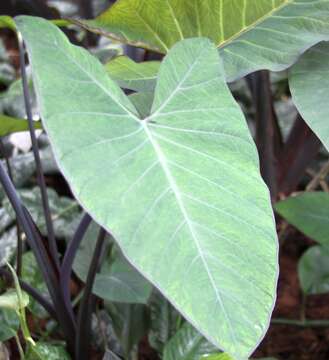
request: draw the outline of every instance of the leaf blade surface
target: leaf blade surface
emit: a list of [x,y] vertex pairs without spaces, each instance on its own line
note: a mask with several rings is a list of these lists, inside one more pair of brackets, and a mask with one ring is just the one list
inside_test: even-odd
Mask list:
[[[241,111],[227,88],[217,51],[207,39],[193,39],[184,41],[176,45],[161,66],[151,114],[147,119],[140,119],[136,110],[117,85],[105,75],[103,66],[82,49],[72,46],[58,29],[43,20],[23,17],[16,20],[26,42],[32,66],[39,105],[57,160],[76,197],[97,222],[113,233],[125,255],[174,305],[192,323],[210,340],[239,359],[244,359],[255,347],[266,331],[273,306],[277,279],[277,245],[275,229],[268,191],[260,177],[257,153]],[[42,40],[37,34],[44,29]]]

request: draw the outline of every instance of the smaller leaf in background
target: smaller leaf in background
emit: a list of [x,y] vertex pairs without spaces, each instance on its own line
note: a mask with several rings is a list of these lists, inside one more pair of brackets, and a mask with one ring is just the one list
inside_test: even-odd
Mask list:
[[305,294],[320,294],[329,292],[329,249],[322,246],[313,246],[306,251],[302,256],[299,261],[298,266],[298,270],[299,280],[302,288]]
[[3,15],[4,16],[0,16],[0,28],[8,28],[12,30],[16,31],[16,25],[13,19],[9,16]]
[[[15,219],[15,218],[12,213],[8,213],[8,212],[6,209],[2,208],[0,208],[0,234],[1,234],[12,224]],[[0,248],[1,250],[1,245]]]
[[16,227],[12,227],[7,231],[2,234],[0,238],[0,266],[4,266],[6,262],[10,261],[16,250],[17,244],[17,231]]
[[70,360],[71,358],[67,352],[66,351],[64,346],[60,345],[55,345],[43,342],[39,342],[34,346],[30,346],[28,350],[25,359],[26,360]]
[[19,324],[19,319],[15,311],[6,309],[0,309],[0,324],[1,322],[0,331],[0,341],[3,342],[11,338],[15,335],[19,328],[20,322]]
[[17,294],[17,291],[13,289],[9,289],[4,293],[0,295],[0,308],[7,309],[9,309],[17,311],[22,307],[24,307],[28,306],[29,302],[29,297],[26,293],[22,291],[22,300],[20,304],[19,299],[19,298]]
[[120,56],[110,61],[110,62],[105,65],[107,71],[112,79],[118,83],[120,87],[136,91],[148,92],[152,92],[155,88],[157,78],[157,74],[161,63],[157,61],[153,61],[138,63],[125,56]]
[[140,275],[127,261],[119,251],[115,256],[114,260],[111,263],[105,262],[100,273],[96,276],[95,285],[94,283],[93,293],[106,300],[127,303],[139,303],[143,304],[147,302],[152,290],[151,284]]
[[[9,135],[10,134],[18,132],[26,131],[29,129],[27,120],[23,119],[16,118],[0,114],[0,137]],[[40,121],[35,121],[34,123],[35,129],[42,129],[42,126]]]
[[8,63],[4,62],[0,62],[0,83],[4,85],[9,85],[15,78],[15,69]]
[[[21,274],[22,279],[34,288],[38,290],[46,297],[50,300],[47,289],[35,258],[32,251],[27,251],[29,252],[24,253],[22,261],[22,276]],[[42,306],[32,298],[31,298],[29,303],[28,308],[33,314],[39,318],[43,318],[48,316],[48,314]]]
[[92,331],[93,341],[96,347],[100,349],[110,349],[118,355],[123,356],[123,350],[118,337],[114,329],[113,321],[109,313],[106,309],[96,309],[96,311],[92,317]]
[[275,206],[276,211],[291,224],[306,235],[325,246],[329,246],[329,195],[327,192],[306,192],[299,195],[290,197],[282,201],[278,202]]
[[218,353],[218,349],[204,338],[193,326],[186,322],[180,329],[169,341],[166,345],[164,351],[163,360],[200,360],[203,356],[208,355],[215,353]]
[[319,138],[328,151],[329,149],[329,124],[328,120],[329,110],[329,103],[325,99],[329,99],[329,42],[323,42],[307,51],[291,69],[289,79],[289,83],[293,100],[298,110],[306,122]]
[[[112,252],[108,254],[103,264],[100,273],[96,277],[93,289],[93,293],[103,299],[110,301],[126,303],[146,303],[151,293],[152,289],[151,284],[140,275],[128,262],[123,256],[118,248],[115,247]],[[93,224],[89,228],[81,244],[73,265],[74,270],[81,280],[85,281],[88,271],[90,262],[97,239],[97,235],[99,230],[99,225]]]
[[[23,90],[22,79],[20,78],[11,83],[6,90],[0,94],[0,99],[4,99],[8,102],[12,101],[15,102],[18,97],[22,98],[23,101]],[[28,85],[30,93],[34,96],[35,96],[33,85],[33,82],[31,77],[28,73]],[[1,56],[1,51],[0,54]]]
[[[51,188],[47,188],[50,208],[54,226],[55,236],[62,239],[71,239],[81,216],[81,212],[76,201],[67,197],[60,196]],[[44,215],[42,205],[40,189],[36,187],[32,189],[25,189],[18,191],[24,205],[27,207],[36,223],[40,228],[41,232],[46,236],[46,231]],[[10,213],[14,213],[8,199],[4,199],[3,204],[4,208]]]
[[149,116],[151,112],[152,102],[153,104],[154,93],[152,92],[138,92],[140,93],[135,93],[130,95],[129,98],[133,104],[135,106],[141,117],[141,118],[145,118]]
[[[21,188],[30,182],[32,176],[35,172],[36,168],[32,152],[28,153],[15,156],[10,159],[10,163],[12,171],[13,179],[16,188]],[[6,166],[4,161],[3,163],[5,167]]]
[[225,353],[221,353],[217,354],[213,354],[208,356],[204,356],[199,360],[235,360],[232,357]]
[[255,71],[263,69],[278,71],[288,68],[297,60],[301,53],[318,42],[329,39],[328,23],[329,13],[329,0],[312,1],[302,0],[254,0],[250,1],[238,0],[231,1],[215,0],[208,1],[196,0],[165,1],[161,0],[119,0],[93,20],[71,20],[75,23],[91,31],[131,45],[165,53],[177,42],[185,38],[202,37],[210,38],[217,46],[224,63],[226,77],[229,82]]
[[150,310],[150,330],[148,336],[149,342],[152,348],[156,349],[159,353],[163,352],[164,347],[171,337],[178,331],[181,324],[181,316],[174,308],[165,298],[161,293],[154,289],[154,290],[149,302]]
[[149,321],[148,316],[147,309],[145,305],[137,304],[133,304],[111,303],[106,302],[105,307],[108,311],[111,318],[113,322],[113,327],[116,334],[119,339],[124,352],[124,359],[128,359],[130,354],[134,347],[146,334],[149,327]]
[[[234,360],[232,357],[225,353],[220,353],[218,354],[214,354],[207,356],[201,357],[201,359],[199,360]],[[275,358],[271,357],[268,357],[264,358],[257,358],[257,360],[276,360]],[[252,357],[251,360],[253,359]]]

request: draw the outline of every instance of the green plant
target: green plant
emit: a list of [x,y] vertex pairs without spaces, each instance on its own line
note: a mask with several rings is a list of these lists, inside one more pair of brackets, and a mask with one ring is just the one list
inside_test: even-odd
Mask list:
[[[261,69],[277,71],[289,68],[289,80],[294,101],[301,114],[327,147],[326,103],[315,109],[319,94],[326,94],[326,81],[318,88],[317,77],[328,73],[327,63],[319,62],[318,56],[327,56],[327,43],[321,43],[300,56],[304,51],[329,37],[329,1],[236,1],[232,3],[219,0],[200,1],[121,0],[94,20],[69,20],[87,29],[127,44],[166,54],[161,63],[150,61],[138,64],[122,56],[103,65],[87,51],[71,44],[55,24],[39,18],[18,16],[15,20],[17,30],[24,40],[32,69],[33,83],[43,125],[48,134],[58,165],[85,213],[61,261],[56,242],[46,188],[42,175],[38,150],[35,141],[33,149],[38,167],[48,244],[46,249],[30,216],[22,205],[9,178],[1,167],[0,178],[42,271],[52,302],[41,301],[60,323],[72,356],[83,360],[88,354],[91,314],[94,308],[92,292],[107,301],[126,303],[125,312],[131,312],[130,303],[147,304],[152,283],[189,323],[178,326],[172,338],[170,328],[163,340],[154,342],[163,352],[164,359],[190,359],[210,355],[209,359],[224,358],[247,359],[258,345],[267,330],[275,300],[278,274],[278,245],[271,200],[278,198],[277,182],[273,186],[275,128],[268,73],[258,73],[248,79],[258,116],[272,124],[255,129],[263,177],[270,189],[270,194],[260,174],[257,151],[243,114],[226,84]],[[86,283],[76,316],[70,298],[69,285],[74,258],[76,272]],[[83,239],[92,219],[99,225],[98,238],[88,243],[94,251],[82,252]],[[29,129],[34,140],[34,132],[29,105],[29,86],[24,71],[24,52],[21,47],[22,74]],[[304,273],[306,258],[301,261],[300,275],[305,292],[327,289],[327,285],[312,284]],[[291,198],[276,206],[277,212],[288,218],[289,203],[295,200]],[[109,237],[110,254],[99,272],[100,262]],[[326,230],[320,227],[318,240],[323,246],[326,241]],[[305,233],[317,226],[317,219],[309,225],[304,222]],[[306,215],[293,213],[291,223],[298,222]],[[138,92],[128,96],[119,87]],[[132,346],[126,345],[123,352],[128,356]],[[230,354],[215,354],[218,348]],[[312,215],[319,208],[315,200]],[[164,14],[161,23],[157,15]],[[181,354],[176,350],[182,343]],[[144,277],[133,272],[137,269]],[[122,253],[132,265],[127,264]]]

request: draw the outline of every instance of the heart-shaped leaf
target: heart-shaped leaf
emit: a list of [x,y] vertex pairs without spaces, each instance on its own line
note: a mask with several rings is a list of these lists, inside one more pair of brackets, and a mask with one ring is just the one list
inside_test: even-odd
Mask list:
[[115,4],[94,20],[80,21],[73,20],[88,29],[127,43],[165,53],[177,42],[185,38],[204,36],[210,38],[217,46],[223,58],[225,70],[228,81],[232,81],[251,72],[262,69],[277,71],[285,69],[294,63],[302,52],[318,42],[329,39],[329,0],[316,0],[312,1],[298,0],[236,0],[232,1],[220,0],[118,0]]
[[297,196],[293,196],[279,202],[275,206],[275,210],[291,224],[308,236],[321,244],[325,246],[329,245],[329,199],[329,194],[325,192],[306,192]]
[[301,286],[305,294],[320,294],[329,292],[329,251],[327,247],[321,246],[311,246],[303,255],[300,260],[298,264],[298,273]]
[[289,83],[293,101],[303,118],[319,138],[328,151],[329,149],[329,124],[328,120],[329,110],[329,106],[328,101],[322,101],[329,98],[329,42],[323,42],[312,48],[304,54],[296,64],[291,69],[289,77]]
[[142,120],[129,99],[107,75],[102,65],[85,50],[71,45],[60,30],[45,20],[28,17],[18,17],[16,22],[25,40],[30,58],[40,111],[58,162],[76,197],[98,223],[111,231],[129,261],[145,275],[198,330],[214,343],[238,359],[245,359],[255,348],[267,329],[274,301],[277,278],[277,243],[275,226],[268,191],[260,176],[257,152],[241,110],[234,100],[226,85],[217,49],[206,39],[193,39],[182,41],[174,47],[161,65],[150,117]]

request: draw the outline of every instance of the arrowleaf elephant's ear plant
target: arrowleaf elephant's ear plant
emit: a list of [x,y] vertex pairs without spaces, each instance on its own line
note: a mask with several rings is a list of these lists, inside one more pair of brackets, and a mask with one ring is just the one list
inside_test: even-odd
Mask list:
[[80,203],[97,222],[112,233],[129,261],[166,296],[183,315],[212,342],[238,359],[244,359],[251,353],[266,331],[274,302],[277,277],[277,241],[269,194],[260,176],[256,149],[241,111],[227,88],[221,61],[214,45],[208,39],[198,38],[181,41],[170,50],[160,67],[151,111],[146,118],[140,117],[139,112],[114,81],[108,77],[102,65],[85,50],[71,45],[60,30],[45,20],[25,17],[15,19],[25,41],[32,67],[34,83],[43,123],[52,144],[59,166]]
[[[37,261],[47,287],[51,302],[21,280],[21,287],[37,300],[59,324],[72,357],[81,360],[89,358],[91,319],[96,295],[110,303],[134,303],[141,307],[150,300],[151,284],[176,308],[173,318],[181,325],[181,315],[189,322],[166,333],[159,346],[164,359],[197,359],[201,356],[214,354],[218,348],[237,360],[247,359],[266,334],[275,301],[278,275],[278,245],[270,194],[260,174],[257,150],[240,107],[232,96],[226,83],[260,69],[284,70],[297,61],[289,71],[289,81],[293,98],[300,112],[327,146],[328,130],[324,120],[328,110],[326,102],[315,112],[311,109],[317,101],[318,82],[308,72],[312,66],[318,76],[329,73],[328,66],[319,62],[319,56],[329,57],[327,43],[320,44],[300,56],[308,48],[329,37],[329,0],[224,1],[220,0],[164,1],[118,0],[115,5],[93,20],[67,20],[113,39],[163,54],[163,60],[137,63],[122,55],[104,66],[85,49],[72,45],[56,24],[40,18],[21,16],[14,20],[20,41],[21,69],[28,120],[15,119],[15,130],[30,129],[46,221],[47,238],[45,242],[31,215],[22,204],[10,178],[0,162],[0,180],[16,213],[19,224]],[[42,125],[47,133],[58,165],[85,214],[61,259],[54,232],[36,138],[32,121],[23,39],[27,50]],[[261,137],[266,150],[257,142],[262,162],[274,173],[274,147],[281,142],[273,108],[269,72],[248,75],[248,81],[258,116],[263,123],[256,127],[256,141]],[[100,267],[107,246],[119,256],[110,264],[113,287],[118,286],[118,293],[107,295],[116,289],[103,289]],[[72,267],[86,284],[76,307],[72,305],[70,287]],[[81,244],[95,226],[99,237],[93,243],[93,255],[79,254]],[[132,347],[127,337],[123,352],[127,358]],[[4,122],[0,135],[12,131]],[[133,273],[135,267],[139,272],[125,282],[128,272]],[[74,261],[87,258],[89,263],[81,266]],[[276,174],[272,175],[273,188],[278,187]],[[121,88],[137,92],[128,96]],[[163,22],[158,20],[158,13],[163,13]],[[272,201],[278,197],[272,190]],[[22,268],[18,259],[17,269]],[[129,289],[122,292],[122,285]]]

